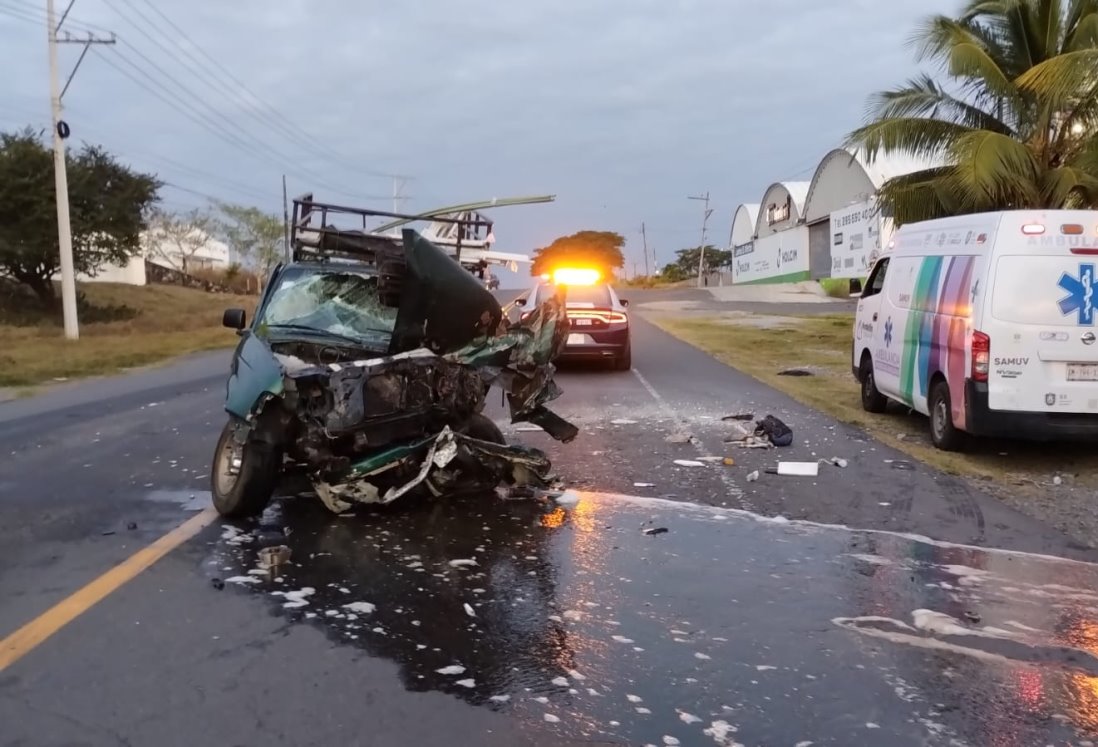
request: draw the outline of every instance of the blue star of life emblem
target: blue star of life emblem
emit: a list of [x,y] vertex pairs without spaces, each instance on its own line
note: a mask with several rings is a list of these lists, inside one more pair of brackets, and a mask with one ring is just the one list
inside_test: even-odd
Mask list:
[[892,321],[890,316],[886,321],[884,327],[884,340],[886,348],[890,346],[892,339],[892,334],[893,326]]
[[1094,325],[1094,292],[1095,270],[1094,264],[1080,264],[1078,277],[1073,277],[1067,272],[1063,273],[1057,285],[1069,294],[1058,302],[1062,315],[1067,315],[1077,312],[1077,325]]

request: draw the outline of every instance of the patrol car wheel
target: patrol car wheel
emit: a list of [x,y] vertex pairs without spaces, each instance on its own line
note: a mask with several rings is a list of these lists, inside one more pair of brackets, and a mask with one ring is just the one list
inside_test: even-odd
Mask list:
[[864,411],[880,414],[885,412],[887,408],[887,398],[876,388],[872,360],[869,355],[865,355],[862,359],[859,374],[861,385],[861,400]]
[[928,406],[930,417],[931,442],[939,449],[947,451],[955,451],[961,447],[963,439],[963,433],[955,428],[952,419],[952,410],[950,394],[948,385],[943,379],[933,385],[928,401]]

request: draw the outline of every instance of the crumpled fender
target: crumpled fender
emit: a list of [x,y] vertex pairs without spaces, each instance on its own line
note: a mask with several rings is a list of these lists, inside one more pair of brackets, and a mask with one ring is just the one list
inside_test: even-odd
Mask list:
[[267,399],[283,395],[284,389],[283,368],[266,342],[247,329],[243,334],[232,361],[226,385],[225,411],[244,420],[251,420]]

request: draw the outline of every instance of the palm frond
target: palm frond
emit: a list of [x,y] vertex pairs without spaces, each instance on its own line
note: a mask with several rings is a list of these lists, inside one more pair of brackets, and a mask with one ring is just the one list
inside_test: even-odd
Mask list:
[[897,226],[909,223],[924,221],[956,214],[957,210],[957,201],[953,192],[952,181],[953,167],[947,166],[915,172],[890,179],[878,190],[878,199],[884,213],[890,215]]
[[928,117],[947,121],[975,129],[985,129],[1014,136],[1012,128],[990,113],[948,93],[927,74],[909,80],[904,86],[875,94],[871,99],[874,119],[891,119],[909,117]]
[[862,150],[869,162],[873,161],[882,150],[885,154],[900,153],[915,157],[928,158],[938,157],[955,142],[964,135],[977,131],[970,127],[942,120],[922,117],[899,117],[870,122],[849,134],[845,146]]
[[1040,182],[1043,206],[1052,209],[1077,208],[1081,207],[1093,208],[1098,200],[1098,176],[1093,172],[1070,166],[1055,167],[1043,173]]
[[1091,47],[1061,54],[1044,61],[1032,67],[1017,78],[1016,83],[1021,90],[1037,97],[1047,106],[1055,109],[1062,108],[1066,102],[1081,100],[1095,95],[1095,75],[1098,70],[1098,48]]
[[955,77],[978,81],[983,86],[1002,95],[1011,95],[1014,89],[1011,78],[1001,67],[1001,50],[989,46],[991,40],[972,24],[964,24],[944,16],[933,16],[926,21],[917,35],[920,59],[936,58],[944,62],[949,73]]
[[1015,204],[1033,204],[1039,200],[1037,184],[1040,167],[1033,153],[1026,144],[1008,136],[988,131],[974,131],[958,137],[950,146],[950,161],[955,166],[952,178],[955,184],[955,192],[966,209],[977,210]]
[[1065,25],[1066,34],[1061,51],[1068,52],[1098,46],[1098,0],[1070,0]]

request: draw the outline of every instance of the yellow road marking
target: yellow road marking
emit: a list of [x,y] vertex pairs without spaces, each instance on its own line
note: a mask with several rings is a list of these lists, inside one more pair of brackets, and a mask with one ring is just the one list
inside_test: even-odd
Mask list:
[[216,511],[211,507],[204,510],[101,575],[7,637],[0,642],[0,673],[16,662],[63,627],[155,563],[169,552],[193,537],[218,518]]

